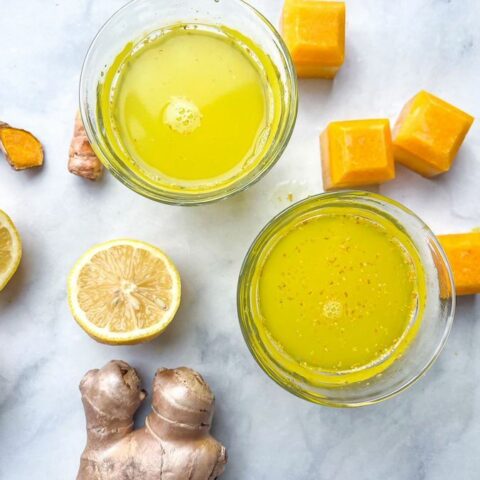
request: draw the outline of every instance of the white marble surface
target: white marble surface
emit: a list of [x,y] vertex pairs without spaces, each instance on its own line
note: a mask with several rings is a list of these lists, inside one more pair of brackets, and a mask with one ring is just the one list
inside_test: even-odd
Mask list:
[[[218,403],[214,433],[229,448],[230,460],[224,480],[409,480],[478,479],[480,474],[480,303],[474,298],[460,299],[452,335],[440,359],[426,377],[403,395],[377,406],[347,411],[317,407],[294,397],[269,380],[252,359],[241,337],[235,310],[236,281],[243,255],[259,229],[287,203],[286,193],[293,190],[296,199],[321,189],[318,134],[328,121],[337,119],[386,116],[394,119],[404,102],[421,88],[428,89],[476,115],[480,115],[480,2],[476,0],[348,0],[348,60],[335,81],[302,81],[298,123],[290,145],[277,166],[255,187],[229,200],[200,208],[175,208],[154,203],[132,193],[108,175],[100,184],[88,183],[66,173],[66,158],[76,104],[78,75],[85,51],[96,30],[125,0],[0,0],[0,119],[36,132],[46,146],[47,162],[42,171],[17,173],[0,161],[0,207],[13,217],[23,236],[25,254],[20,270],[0,298],[0,476],[1,480],[74,479],[85,437],[84,420],[77,385],[84,372],[113,358],[123,358],[139,369],[147,384],[157,367],[186,364],[203,372],[216,392]],[[147,345],[116,348],[96,344],[76,326],[66,305],[66,275],[76,258],[92,244],[119,236],[135,237],[158,244],[174,258],[180,268],[184,284],[183,304],[176,320],[162,337]],[[464,231],[480,225],[480,123],[475,124],[450,174],[429,181],[399,167],[397,180],[378,190],[406,204],[420,214],[437,232]],[[251,1],[274,22],[278,21],[282,0]]]

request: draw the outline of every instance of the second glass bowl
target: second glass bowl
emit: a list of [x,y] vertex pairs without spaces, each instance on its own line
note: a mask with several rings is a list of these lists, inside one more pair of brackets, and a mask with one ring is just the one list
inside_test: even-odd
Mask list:
[[[242,267],[238,285],[238,314],[243,335],[252,354],[263,370],[282,387],[300,397],[318,404],[337,407],[354,407],[372,404],[388,398],[402,391],[423,375],[437,358],[445,343],[452,324],[455,306],[455,293],[452,273],[444,253],[433,233],[415,214],[400,204],[382,196],[365,192],[339,192],[311,197],[288,208],[273,219],[260,233],[249,250]],[[302,375],[302,369],[287,368],[288,362],[282,360],[265,330],[260,307],[258,291],[261,272],[266,259],[287,228],[330,212],[353,211],[366,218],[379,218],[384,225],[390,225],[408,239],[418,254],[425,278],[426,292],[421,317],[417,311],[413,320],[418,329],[405,351],[380,373],[360,381],[342,383],[341,379],[331,383],[326,382],[323,373],[312,381],[312,376]],[[390,315],[386,308],[385,315]]]

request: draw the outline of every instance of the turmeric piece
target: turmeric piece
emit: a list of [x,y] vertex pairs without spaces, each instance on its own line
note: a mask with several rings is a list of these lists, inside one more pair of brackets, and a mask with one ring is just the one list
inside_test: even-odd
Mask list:
[[44,161],[44,153],[42,145],[38,139],[31,133],[25,130],[12,127],[6,123],[0,121],[0,150],[4,153],[7,160],[16,171],[42,166]]
[[103,166],[93,150],[87,136],[79,111],[76,116],[73,136],[69,151],[69,157],[68,168],[69,172],[78,176],[94,181],[98,179],[101,175],[103,170]]
[[133,416],[146,396],[136,371],[123,361],[111,361],[102,368],[88,371],[79,385],[87,421],[87,444],[81,458],[77,480],[134,480],[138,479],[179,480],[183,479],[198,480],[215,480],[223,473],[227,460],[226,449],[210,435],[214,406],[214,397],[207,383],[198,373],[188,368],[164,369],[157,370],[153,384],[152,412],[147,416],[144,428],[134,429]]
[[480,293],[480,232],[469,232],[471,233],[442,235],[438,236],[439,241],[444,249],[450,264],[453,271],[457,295],[468,295]]

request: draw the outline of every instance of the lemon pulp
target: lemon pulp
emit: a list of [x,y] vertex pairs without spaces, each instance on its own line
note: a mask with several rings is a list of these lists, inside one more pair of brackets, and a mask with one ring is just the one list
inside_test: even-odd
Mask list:
[[167,189],[215,189],[226,185],[255,168],[261,160],[272,141],[278,121],[279,81],[271,61],[252,41],[235,31],[220,27],[188,24],[173,26],[153,33],[140,42],[128,44],[107,71],[102,89],[101,109],[108,141],[118,155],[130,169],[150,183],[158,184]]

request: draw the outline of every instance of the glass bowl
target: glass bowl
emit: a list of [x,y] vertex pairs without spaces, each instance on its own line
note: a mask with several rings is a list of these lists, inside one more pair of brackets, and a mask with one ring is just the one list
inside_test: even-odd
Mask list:
[[[434,362],[443,348],[452,325],[455,306],[455,293],[452,273],[445,255],[437,239],[428,227],[412,212],[397,202],[376,194],[354,191],[322,194],[308,198],[291,206],[272,219],[256,238],[249,250],[242,266],[238,284],[237,306],[241,329],[249,349],[260,366],[271,378],[288,391],[311,402],[334,407],[357,407],[376,403],[391,397],[406,389],[422,376]],[[318,379],[312,382],[312,376],[302,375],[300,368],[294,372],[285,366],[287,362],[279,361],[279,355],[266,335],[262,333],[262,320],[257,298],[258,280],[264,260],[275,243],[281,237],[285,227],[325,213],[353,208],[358,215],[381,220],[383,224],[388,223],[408,238],[416,250],[425,274],[426,291],[425,306],[422,314],[415,312],[413,322],[418,328],[417,333],[405,351],[380,373],[367,379],[351,383],[329,382]]]
[[[259,180],[278,160],[290,139],[296,119],[298,101],[296,73],[286,46],[276,30],[263,15],[242,0],[133,0],[112,16],[97,34],[87,54],[82,71],[80,83],[80,111],[90,143],[101,161],[111,173],[125,185],[140,194],[157,201],[180,205],[196,205],[221,199],[240,191]],[[99,98],[103,77],[115,58],[128,42],[140,41],[154,31],[180,23],[193,23],[226,27],[239,32],[247,37],[266,54],[273,67],[275,81],[279,86],[278,126],[272,134],[272,142],[254,167],[215,188],[192,188],[172,189],[148,180],[134,171],[116,154],[105,133]]]

